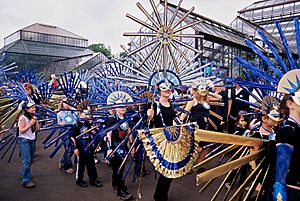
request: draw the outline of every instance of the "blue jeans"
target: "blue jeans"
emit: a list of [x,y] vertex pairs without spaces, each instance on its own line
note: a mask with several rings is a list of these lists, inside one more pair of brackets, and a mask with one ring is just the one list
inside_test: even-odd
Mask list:
[[63,169],[66,170],[73,167],[73,166],[72,162],[71,157],[73,153],[73,150],[71,146],[71,140],[67,138],[64,143],[65,152],[64,153],[61,159],[60,158],[60,162],[63,166]]
[[21,172],[20,172],[22,180],[22,184],[25,185],[29,182],[31,181],[31,173],[30,169],[31,167],[31,163],[33,159],[34,150],[35,140],[31,140],[23,138],[19,138],[19,145],[21,154],[22,164],[21,168]]

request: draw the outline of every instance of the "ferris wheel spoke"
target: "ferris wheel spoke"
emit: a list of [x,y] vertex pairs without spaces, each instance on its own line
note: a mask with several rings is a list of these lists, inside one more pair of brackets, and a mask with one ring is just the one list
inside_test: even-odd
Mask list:
[[174,42],[171,42],[172,45],[179,53],[189,64],[193,64],[192,63],[180,49]]
[[129,14],[126,14],[126,18],[127,17],[140,24],[156,32],[159,30],[157,29],[154,27],[153,27],[145,22]]
[[129,37],[134,36],[143,36],[154,37],[158,36],[154,33],[150,33],[140,32],[127,32],[123,33],[123,36],[131,36]]
[[141,62],[140,67],[144,65],[147,60],[148,62],[148,60],[150,57],[158,47],[159,45],[159,43],[157,43],[152,49],[149,53],[144,59],[142,63]]
[[198,21],[197,21],[193,23],[186,25],[180,28],[173,31],[175,33],[177,33],[178,32],[186,29],[194,26],[204,21],[200,20]]
[[139,2],[137,2],[136,6],[137,4],[137,6],[147,17],[158,30],[160,28],[158,24],[155,22],[151,16]]
[[173,39],[173,41],[183,46],[184,46],[189,49],[195,51],[193,52],[201,53],[201,51],[197,49],[196,49],[193,47],[179,40],[175,39]]
[[172,46],[168,45],[168,49],[170,53],[172,60],[173,61],[176,72],[179,74],[179,69],[176,59],[172,50],[171,51],[171,47]]
[[156,17],[158,21],[160,26],[163,26],[161,19],[156,6],[153,0],[150,0],[151,5],[154,11]]
[[174,14],[173,14],[168,26],[168,28],[172,28],[170,27],[172,26],[175,19],[177,15],[179,9],[183,1],[184,0],[180,0],[180,1],[177,6],[175,11]]
[[154,39],[156,40],[153,40],[147,43],[132,51],[128,54],[128,56],[132,56],[131,55],[136,53],[137,52],[138,52],[143,49],[153,44],[158,41],[158,39]]
[[185,20],[195,8],[196,7],[192,7],[187,13],[185,13],[183,17],[178,20],[172,28],[173,29],[174,29],[182,22],[184,21],[182,20]]
[[[153,72],[155,67],[157,63],[162,50],[163,44],[161,43],[158,51],[153,64],[152,69],[151,67],[151,72]],[[158,67],[158,71],[159,73],[159,69]]]

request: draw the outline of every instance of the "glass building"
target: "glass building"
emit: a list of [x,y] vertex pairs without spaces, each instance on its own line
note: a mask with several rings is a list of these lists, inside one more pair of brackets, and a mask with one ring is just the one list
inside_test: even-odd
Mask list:
[[[222,66],[222,68],[227,69],[227,76],[236,76],[240,75],[241,69],[238,63],[234,59],[235,56],[240,56],[249,61],[262,63],[244,42],[244,38],[249,38],[257,44],[262,52],[264,52],[269,55],[266,49],[262,45],[261,40],[257,32],[258,29],[262,29],[266,35],[270,38],[272,43],[280,50],[284,52],[280,37],[274,23],[275,19],[279,21],[286,37],[295,57],[298,57],[296,47],[295,33],[294,29],[293,18],[300,16],[300,0],[266,0],[255,2],[239,11],[237,16],[230,25],[225,25],[214,20],[193,12],[189,14],[181,26],[202,20],[202,22],[191,27],[193,30],[193,34],[204,35],[203,39],[196,38],[193,43],[194,47],[202,51],[199,58],[203,65],[206,61],[214,61]],[[147,42],[149,42],[142,37],[132,37],[131,45],[130,49],[138,48]],[[168,16],[172,16],[175,12],[177,6],[170,3],[168,3]],[[178,18],[182,17],[189,10],[180,7],[177,16]],[[160,0],[159,9],[163,11],[164,0]],[[152,31],[140,29],[140,32],[150,32]],[[151,24],[151,22],[147,19],[147,23]]]
[[[36,23],[15,32],[8,36],[4,40],[4,46],[1,50],[1,52],[5,52],[6,56],[5,62],[8,63],[16,62],[19,67],[24,68],[38,69],[47,73],[52,73],[61,74],[72,70],[80,66],[84,65],[85,68],[90,68],[108,59],[102,54],[94,55],[94,52],[87,48],[88,44],[88,40],[80,36],[58,27]],[[92,59],[92,61],[88,60]]]

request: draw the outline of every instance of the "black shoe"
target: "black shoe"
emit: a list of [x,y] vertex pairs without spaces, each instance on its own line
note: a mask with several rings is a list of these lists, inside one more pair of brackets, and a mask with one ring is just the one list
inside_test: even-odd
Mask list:
[[90,182],[91,187],[92,186],[99,187],[102,187],[102,182],[100,180],[96,180],[92,182]]
[[83,181],[75,181],[77,182],[75,183],[81,187],[88,187],[88,185],[85,181],[81,180]]
[[132,195],[130,194],[125,190],[120,190],[122,191],[118,191],[117,194],[118,198],[119,198],[123,200],[128,200],[132,198]]

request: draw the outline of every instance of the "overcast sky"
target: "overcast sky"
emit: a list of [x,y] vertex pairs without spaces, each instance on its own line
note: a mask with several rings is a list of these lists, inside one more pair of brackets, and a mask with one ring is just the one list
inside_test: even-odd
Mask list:
[[[152,12],[149,0],[43,0],[28,0],[24,1],[16,0],[1,0],[0,13],[0,47],[2,47],[4,42],[5,37],[18,30],[34,23],[42,23],[57,26],[72,32],[88,39],[90,44],[95,43],[103,43],[110,46],[114,54],[121,51],[120,44],[125,44],[130,41],[127,37],[123,37],[123,32],[133,32],[139,29],[140,25],[124,16],[129,13],[141,19],[145,20],[146,18],[136,6],[136,2],[140,2],[147,10]],[[253,3],[255,0],[183,0],[182,7],[188,9],[195,5],[195,12],[227,25],[236,17],[237,11]],[[169,0],[169,2],[177,5],[180,0]],[[154,0],[157,4],[160,0]]]

